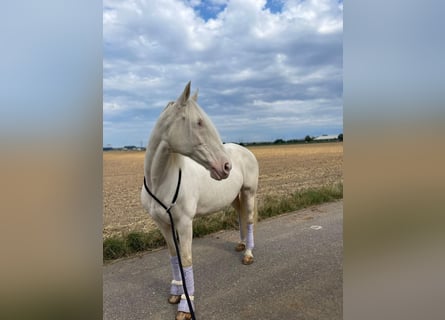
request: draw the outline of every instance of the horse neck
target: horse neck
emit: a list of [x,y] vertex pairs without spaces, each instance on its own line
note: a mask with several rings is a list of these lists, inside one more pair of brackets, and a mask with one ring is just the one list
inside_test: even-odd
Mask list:
[[182,156],[176,153],[172,153],[170,148],[168,142],[164,140],[161,134],[162,129],[158,121],[155,127],[147,147],[144,166],[145,174],[146,179],[150,187],[156,189],[166,178],[169,173],[174,173],[176,176],[182,161]]

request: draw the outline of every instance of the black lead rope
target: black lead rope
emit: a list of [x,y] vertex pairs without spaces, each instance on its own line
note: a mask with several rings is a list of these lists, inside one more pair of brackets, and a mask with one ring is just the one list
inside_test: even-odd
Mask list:
[[[169,208],[157,198],[149,189],[146,183],[146,179],[144,175],[144,186],[146,190],[153,199],[160,205],[165,209],[169,216],[171,228],[172,233],[175,247],[178,259],[178,262],[182,279],[184,293],[188,304],[191,315],[193,320],[196,320],[191,302],[186,285],[186,283],[180,254],[179,249],[177,242],[178,235],[175,229],[173,219],[170,211],[175,204],[178,196],[180,187],[182,173],[180,168],[179,170],[178,182],[175,193],[171,204]],[[176,233],[176,238],[175,236]]]

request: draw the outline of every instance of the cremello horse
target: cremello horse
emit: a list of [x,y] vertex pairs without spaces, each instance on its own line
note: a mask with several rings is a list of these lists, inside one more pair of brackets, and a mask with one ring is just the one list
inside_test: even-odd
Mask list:
[[[256,195],[259,171],[256,157],[247,149],[235,144],[223,144],[215,127],[197,103],[197,92],[190,98],[190,81],[177,100],[169,103],[161,114],[151,134],[146,153],[144,166],[146,182],[150,191],[163,203],[170,206],[177,185],[179,169],[182,171],[182,181],[176,204],[171,210],[173,219],[180,241],[180,252],[183,264],[187,290],[192,299],[194,292],[194,283],[192,263],[192,223],[195,215],[204,215],[218,211],[231,204],[237,210],[239,215],[241,240],[235,249],[244,252],[243,264],[251,264],[253,260],[252,250],[254,246],[253,234],[256,217]],[[141,198],[143,207],[149,212],[164,236],[168,247],[173,277],[168,301],[173,304],[179,303],[176,319],[191,319],[190,311],[183,293],[181,278],[168,214],[147,192],[142,185]]]

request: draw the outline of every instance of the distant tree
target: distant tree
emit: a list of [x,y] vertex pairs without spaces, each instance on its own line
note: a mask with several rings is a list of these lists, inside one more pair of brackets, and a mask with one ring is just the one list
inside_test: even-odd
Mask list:
[[308,142],[312,141],[314,139],[308,135],[305,137],[305,141]]
[[278,139],[274,141],[274,144],[282,144],[286,142],[282,139]]
[[343,133],[342,133],[338,135],[338,139],[339,141],[343,141]]

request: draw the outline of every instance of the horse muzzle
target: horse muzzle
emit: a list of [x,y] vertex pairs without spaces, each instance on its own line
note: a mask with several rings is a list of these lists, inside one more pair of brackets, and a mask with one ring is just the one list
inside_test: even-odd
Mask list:
[[214,179],[219,181],[225,179],[229,177],[232,166],[230,162],[229,161],[225,161],[221,166],[221,164],[217,165],[212,165],[210,168],[210,176]]

